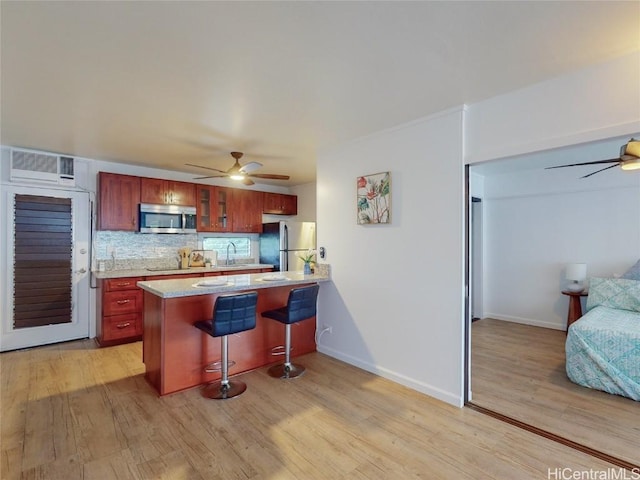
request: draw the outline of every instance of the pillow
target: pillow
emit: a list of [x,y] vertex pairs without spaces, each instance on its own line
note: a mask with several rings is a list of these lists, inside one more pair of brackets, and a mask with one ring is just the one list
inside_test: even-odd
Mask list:
[[639,261],[634,265],[626,272],[620,277],[624,279],[636,280],[640,281],[640,260],[637,260]]
[[640,312],[640,281],[627,279],[603,278],[590,278],[586,309],[590,310],[595,307],[600,305],[611,308]]

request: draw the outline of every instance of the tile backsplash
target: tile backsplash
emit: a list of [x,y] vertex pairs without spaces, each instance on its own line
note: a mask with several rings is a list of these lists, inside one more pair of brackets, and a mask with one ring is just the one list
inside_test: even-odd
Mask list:
[[[172,258],[177,256],[177,250],[183,247],[198,248],[198,238],[197,234],[164,235],[144,234],[128,232],[108,231],[96,231],[94,239],[94,258],[98,261],[107,260],[111,261],[114,257],[118,260],[165,258]],[[113,249],[113,256],[110,254]]]
[[[121,270],[154,267],[175,267],[178,263],[178,249],[188,247],[194,250],[203,248],[198,234],[142,234],[134,232],[106,231],[96,231],[93,240],[93,255],[92,270],[97,270],[101,267],[107,270]],[[252,263],[257,262],[257,254],[255,258],[234,257],[238,263]],[[252,252],[258,252],[257,234],[252,242]],[[229,240],[233,241],[233,236],[228,236]]]
[[176,266],[178,261],[178,249],[183,247],[198,248],[198,234],[162,235],[133,233],[135,232],[97,231],[94,236],[93,247],[93,269],[97,271],[99,263],[103,265],[106,270],[114,270],[138,268],[153,266]]

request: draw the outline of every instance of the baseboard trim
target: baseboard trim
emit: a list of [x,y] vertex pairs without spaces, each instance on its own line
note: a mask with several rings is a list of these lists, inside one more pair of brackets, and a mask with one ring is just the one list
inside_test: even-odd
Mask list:
[[317,345],[317,351],[359,368],[417,391],[459,408],[463,408],[464,404],[462,397],[417,380],[398,373],[387,368],[376,365],[327,347],[322,345]]
[[559,330],[565,330],[565,325],[560,325],[556,323],[545,321],[520,317],[503,315],[495,313],[488,313],[482,318],[489,318],[497,320],[539,327],[552,329]]
[[574,449],[586,454],[630,471],[636,472],[640,472],[640,466],[606,453],[537,427],[487,408],[469,402],[464,406],[473,410],[530,432]]

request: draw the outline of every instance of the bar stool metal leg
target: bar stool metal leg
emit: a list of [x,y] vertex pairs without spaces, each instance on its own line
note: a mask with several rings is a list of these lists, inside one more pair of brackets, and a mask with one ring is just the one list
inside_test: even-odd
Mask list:
[[272,377],[286,379],[300,377],[305,371],[305,367],[301,365],[297,365],[290,362],[291,338],[291,324],[285,324],[285,360],[284,364],[274,365],[268,369],[268,374]]
[[208,385],[203,389],[202,394],[204,396],[211,399],[225,399],[232,398],[241,394],[245,391],[247,387],[245,383],[239,380],[230,381],[228,378],[228,336],[221,336],[221,352],[222,356],[221,365],[221,379]]
[[[212,320],[202,320],[195,322],[194,327],[213,337],[219,337],[221,341],[221,359],[220,363],[221,379],[205,386],[201,392],[203,396],[212,399],[226,399],[236,397],[245,391],[247,387],[244,382],[237,380],[229,381],[228,374],[229,370],[228,347],[228,336],[255,328],[256,322],[257,291],[234,294],[223,294],[218,296],[214,302]],[[205,366],[204,371],[208,373],[215,370],[210,366],[215,366],[217,362]]]

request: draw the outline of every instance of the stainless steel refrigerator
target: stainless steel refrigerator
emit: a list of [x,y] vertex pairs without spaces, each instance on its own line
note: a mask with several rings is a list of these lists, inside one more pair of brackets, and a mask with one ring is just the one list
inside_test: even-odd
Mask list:
[[301,222],[282,221],[263,224],[263,232],[260,236],[260,263],[274,265],[276,271],[303,271],[303,261],[298,257],[316,248],[316,224],[312,222]]

